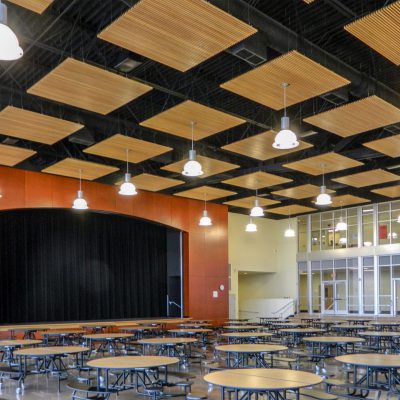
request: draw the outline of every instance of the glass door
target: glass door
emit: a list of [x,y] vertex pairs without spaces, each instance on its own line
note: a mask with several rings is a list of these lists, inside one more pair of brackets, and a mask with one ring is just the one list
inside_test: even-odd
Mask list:
[[[332,282],[323,282],[322,287],[322,294],[323,292],[321,308],[322,306],[322,313],[327,314],[347,314],[347,304],[346,285],[346,281],[334,281]],[[400,285],[399,288],[400,291]],[[400,307],[399,310],[400,313]]]
[[335,293],[334,295],[335,288],[335,284],[332,282],[323,282],[322,287],[322,295],[321,297],[322,303],[321,305],[322,313],[327,314],[335,314],[334,305]]
[[347,304],[346,285],[346,281],[336,281],[335,284],[335,310],[336,314],[347,314]]
[[396,315],[400,315],[400,279],[393,279],[393,298],[392,302],[393,306],[393,314]]

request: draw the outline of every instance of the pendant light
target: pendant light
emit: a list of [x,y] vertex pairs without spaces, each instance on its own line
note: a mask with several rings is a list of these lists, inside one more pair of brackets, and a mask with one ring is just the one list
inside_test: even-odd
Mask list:
[[285,238],[292,238],[296,236],[295,233],[294,229],[292,228],[291,223],[290,212],[289,215],[289,224],[287,229],[285,230],[284,235]]
[[7,24],[7,9],[6,5],[2,4],[0,0],[0,60],[7,61],[17,60],[22,57],[23,53],[22,49],[19,45],[18,39],[13,31],[9,27]]
[[194,149],[194,123],[192,120],[191,125],[191,150],[189,150],[189,159],[185,164],[182,173],[185,176],[194,177],[203,175],[202,167],[200,163],[196,160],[196,152]]
[[250,215],[249,222],[246,226],[245,231],[248,232],[257,232],[257,225],[252,221],[252,217]]
[[286,90],[289,85],[288,83],[282,83],[283,92],[284,98],[284,115],[281,119],[281,129],[275,137],[274,143],[272,145],[274,148],[283,150],[290,149],[294,148],[299,146],[299,142],[298,142],[296,134],[290,129],[290,120],[286,113]]
[[207,207],[206,209],[207,204],[206,197],[206,193],[204,193],[204,209],[202,215],[199,222],[199,226],[210,226],[212,225],[212,221],[210,217],[208,216]]
[[137,195],[136,187],[135,186],[131,181],[131,175],[129,172],[129,161],[128,159],[129,149],[126,149],[126,168],[127,166],[126,172],[124,178],[124,182],[121,184],[119,192],[118,192],[120,195],[129,196]]
[[258,196],[258,190],[256,187],[256,196],[255,200],[254,205],[251,210],[250,215],[252,217],[260,217],[264,216],[264,211],[261,206],[260,208]]
[[336,226],[335,230],[338,231],[346,231],[347,229],[347,223],[343,220],[342,205],[342,201],[340,202],[341,206],[341,213],[339,221]]
[[79,189],[77,192],[77,197],[74,201],[72,207],[74,209],[80,210],[84,210],[88,209],[88,205],[86,201],[83,196],[82,185],[82,171],[83,170],[79,169]]
[[400,223],[400,214],[397,219],[397,223]]
[[332,204],[331,196],[327,193],[325,184],[324,175],[324,166],[322,166],[322,185],[320,188],[320,193],[317,197],[315,204],[321,206],[328,205]]

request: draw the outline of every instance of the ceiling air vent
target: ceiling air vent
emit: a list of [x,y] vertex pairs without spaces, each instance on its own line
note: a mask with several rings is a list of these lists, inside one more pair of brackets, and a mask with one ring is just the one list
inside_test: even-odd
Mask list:
[[2,142],[3,144],[10,145],[15,145],[19,140],[16,138],[12,138],[9,137],[5,138]]
[[252,66],[257,66],[263,63],[267,60],[267,46],[263,42],[262,38],[257,35],[254,35],[245,41],[227,50],[231,54],[243,60]]
[[123,60],[115,65],[115,69],[116,69],[124,73],[129,73],[143,63],[140,62],[135,60],[134,60],[128,57]]
[[95,140],[92,134],[87,128],[84,128],[71,135],[68,139],[69,142],[82,145],[89,146],[93,145],[95,142]]
[[400,132],[400,124],[393,124],[395,125],[391,125],[384,128],[384,130],[393,134],[399,134]]
[[347,90],[340,89],[321,95],[320,97],[334,105],[340,105],[345,103],[348,102],[348,94]]

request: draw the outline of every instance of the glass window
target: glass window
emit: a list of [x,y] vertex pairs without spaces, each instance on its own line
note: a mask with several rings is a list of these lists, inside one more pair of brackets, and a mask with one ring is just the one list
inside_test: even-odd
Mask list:
[[359,294],[358,285],[358,258],[352,259],[347,259],[348,283],[348,313],[359,313],[359,299],[358,292]]
[[379,269],[379,314],[390,314],[391,308],[391,266],[380,266]]
[[315,313],[321,312],[321,281],[320,262],[318,261],[314,261],[311,263],[312,277],[312,311]]
[[299,311],[302,312],[308,312],[308,286],[307,263],[305,262],[299,262],[298,266],[299,276]]
[[298,217],[298,252],[307,252],[307,216],[300,216],[302,217]]
[[322,276],[322,280],[325,281],[327,281],[334,280],[333,261],[331,260],[323,260],[321,263]]
[[366,206],[362,207],[362,244],[367,247],[373,245],[374,238],[373,231],[373,207],[369,205],[370,206]]
[[364,266],[363,269],[363,312],[369,314],[374,314],[374,268],[371,266]]

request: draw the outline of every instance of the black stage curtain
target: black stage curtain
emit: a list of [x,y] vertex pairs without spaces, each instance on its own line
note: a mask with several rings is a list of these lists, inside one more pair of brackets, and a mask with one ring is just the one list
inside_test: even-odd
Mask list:
[[162,316],[166,315],[167,275],[167,234],[168,228],[144,221],[118,215],[58,209],[30,209],[0,212],[0,323],[55,321],[91,320]]

